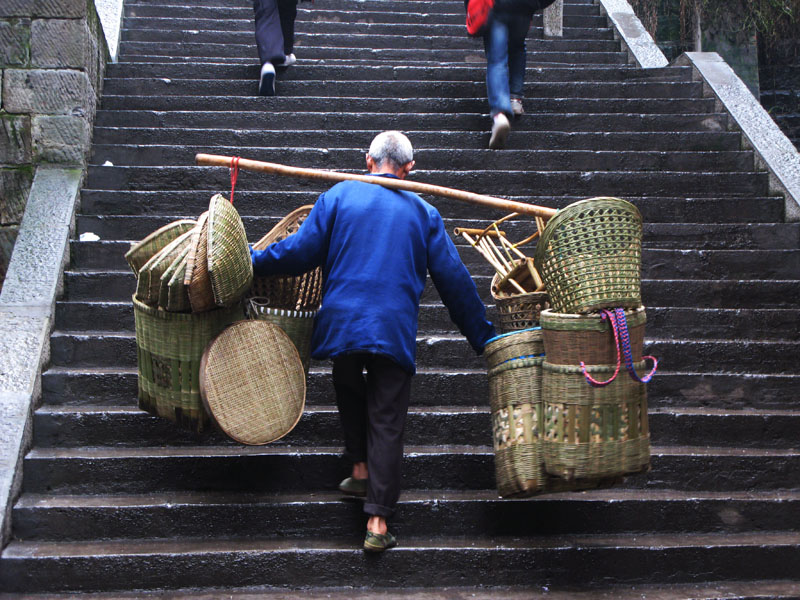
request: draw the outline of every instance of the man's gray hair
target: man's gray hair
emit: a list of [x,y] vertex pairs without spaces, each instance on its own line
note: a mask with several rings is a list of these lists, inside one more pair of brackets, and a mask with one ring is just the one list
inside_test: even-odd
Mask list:
[[413,148],[411,142],[405,135],[398,131],[384,131],[376,136],[372,142],[369,149],[368,154],[375,162],[378,167],[383,166],[387,161],[397,168],[402,167],[413,160]]

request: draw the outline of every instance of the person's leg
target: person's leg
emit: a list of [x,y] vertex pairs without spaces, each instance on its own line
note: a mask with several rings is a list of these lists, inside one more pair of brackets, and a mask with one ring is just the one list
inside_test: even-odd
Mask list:
[[491,16],[484,39],[484,45],[487,62],[486,84],[491,117],[501,112],[508,116],[512,115],[510,102],[509,79],[509,25],[505,17],[501,15]]
[[253,5],[255,16],[255,37],[260,60],[262,65],[268,62],[276,64],[281,63],[285,59],[284,42],[277,0],[253,0]]
[[531,20],[521,16],[509,23],[508,57],[509,71],[509,85],[510,97],[521,100],[524,96],[524,83],[526,63],[526,46],[525,42],[530,25]]
[[[333,361],[333,381],[336,397],[336,401],[345,438],[345,457],[352,461],[354,466],[366,463],[367,457],[367,390],[365,377],[363,372],[364,366],[364,355],[356,354],[337,356]],[[366,474],[354,472],[358,479],[366,479]]]
[[367,496],[363,511],[372,516],[381,517],[385,529],[385,518],[393,515],[400,493],[401,469],[403,454],[403,436],[410,397],[411,374],[405,371],[394,361],[386,357],[375,355],[367,362],[367,408],[369,421],[367,441],[367,457],[369,476]]
[[293,53],[294,47],[294,31],[297,12],[297,0],[278,0],[278,8],[283,39],[283,51],[286,57]]

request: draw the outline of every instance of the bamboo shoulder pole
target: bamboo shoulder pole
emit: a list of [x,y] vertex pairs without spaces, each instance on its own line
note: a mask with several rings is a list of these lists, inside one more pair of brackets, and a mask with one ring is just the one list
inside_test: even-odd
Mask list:
[[[440,186],[405,180],[314,169],[293,167],[278,164],[240,158],[238,164],[239,168],[252,171],[333,182],[352,180],[378,184],[388,188],[404,190],[422,194],[427,194],[459,200],[508,212],[515,212],[542,218],[546,220],[556,214],[556,209],[517,202]],[[196,165],[211,166],[230,167],[233,157],[200,153],[195,156]]]

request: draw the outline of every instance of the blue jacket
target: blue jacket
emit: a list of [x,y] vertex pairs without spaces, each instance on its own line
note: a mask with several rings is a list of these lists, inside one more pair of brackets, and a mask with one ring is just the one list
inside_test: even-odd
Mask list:
[[284,274],[302,274],[322,264],[324,278],[322,304],[315,321],[312,342],[312,356],[319,359],[357,352],[387,355],[410,373],[415,373],[416,337],[420,299],[428,271],[451,317],[479,355],[486,341],[495,335],[494,327],[485,318],[485,308],[470,276],[445,230],[441,216],[435,208],[411,192],[392,190],[379,185],[346,180],[321,195],[297,233],[260,251],[252,251],[254,271],[257,275]]

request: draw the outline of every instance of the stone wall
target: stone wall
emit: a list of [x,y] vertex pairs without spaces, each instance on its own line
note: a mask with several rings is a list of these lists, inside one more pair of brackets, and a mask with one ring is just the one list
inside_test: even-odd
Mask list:
[[93,0],[0,0],[0,173],[0,286],[4,276],[23,213],[36,166],[43,163],[67,166],[84,166],[90,149],[91,128],[100,94],[108,52]]

